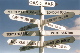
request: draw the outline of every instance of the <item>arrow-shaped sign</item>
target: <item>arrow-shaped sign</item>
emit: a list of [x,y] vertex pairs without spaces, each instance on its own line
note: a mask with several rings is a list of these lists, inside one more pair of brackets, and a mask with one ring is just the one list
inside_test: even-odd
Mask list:
[[32,23],[37,24],[35,23],[39,20],[38,19],[34,19],[29,17],[22,16],[13,14],[10,14],[9,17],[11,20],[15,20],[25,22]]
[[54,7],[58,4],[53,1],[45,1],[33,0],[29,0],[29,5],[35,6],[39,6],[50,7]]
[[62,38],[53,40],[45,41],[44,42],[44,47],[47,46],[57,45],[60,44],[72,43],[76,40],[75,39],[72,35],[71,37]]
[[23,46],[22,47],[21,46],[19,50],[21,51],[24,51],[32,49],[39,48],[36,46]]
[[20,28],[19,31],[23,31],[28,30],[39,26],[36,24],[31,24]]
[[57,45],[47,46],[45,47],[50,48],[62,49],[69,50],[71,47],[68,45],[62,44]]
[[39,31],[16,31],[14,32],[4,32],[2,35],[5,37],[11,37],[24,36],[39,36],[40,35]]
[[27,40],[15,39],[10,39],[7,41],[9,45],[15,45],[28,46],[40,46],[38,41]]
[[56,24],[50,23],[46,24],[45,25],[45,26],[53,28],[60,30],[66,30],[66,28],[62,26]]
[[80,30],[51,30],[47,31],[43,31],[43,35],[46,36],[50,36],[53,35],[51,36],[58,35],[80,35]]
[[[69,50],[71,47],[68,45],[62,44],[57,45],[47,46],[44,47],[49,48],[62,49]],[[22,47],[21,46],[19,50],[21,51],[24,51],[32,49],[39,48],[38,46],[23,46]]]
[[60,15],[64,14],[68,12],[74,12],[76,16],[77,15],[80,15],[80,10],[45,10],[45,14],[43,15]]
[[41,15],[40,10],[12,10],[8,9],[3,12],[6,14],[17,14],[30,15],[40,15],[40,13]]
[[47,24],[53,22],[60,21],[66,19],[71,18],[76,14],[72,12],[67,12],[69,13],[66,13],[62,15],[56,16],[51,18],[45,19],[45,24]]

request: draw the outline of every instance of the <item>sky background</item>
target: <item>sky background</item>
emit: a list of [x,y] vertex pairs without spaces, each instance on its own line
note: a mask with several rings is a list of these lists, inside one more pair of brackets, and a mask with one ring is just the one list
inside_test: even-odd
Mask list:
[[[19,39],[28,40],[39,41],[39,36],[31,36],[17,37],[4,37],[2,34],[5,32],[18,31],[19,29],[20,28],[27,25],[31,24],[32,23],[28,23],[14,20],[9,19],[8,14],[4,14],[4,10],[8,9],[12,9],[27,10],[37,10],[41,9],[37,6],[30,6],[28,1],[30,0],[0,0],[0,53],[39,53],[39,48],[37,48],[33,49],[20,52],[18,49],[23,46],[9,45],[8,46],[7,40],[10,39]],[[45,10],[80,10],[80,0],[54,0],[57,4],[58,2],[58,5],[54,7],[45,7]],[[48,48],[44,48],[44,53],[80,53],[80,36],[75,36],[77,35],[74,36],[76,40],[72,43],[68,43],[65,45],[70,45],[71,49],[69,50],[60,49]],[[71,29],[71,30],[75,29],[76,30],[80,30],[80,15],[76,15],[72,18],[56,22],[53,23],[60,25],[61,25],[67,28],[67,29]],[[50,40],[58,39],[67,37],[71,37],[69,35],[67,36],[45,36],[45,41]],[[24,16],[29,17],[37,19],[41,18],[40,17],[39,15],[21,15]],[[56,15],[45,15],[44,18],[46,19],[54,16]],[[38,27],[28,30],[30,31],[36,31],[40,29],[36,28]],[[48,27],[45,27],[45,30],[56,30]],[[47,0],[50,1],[54,1],[52,0]]]

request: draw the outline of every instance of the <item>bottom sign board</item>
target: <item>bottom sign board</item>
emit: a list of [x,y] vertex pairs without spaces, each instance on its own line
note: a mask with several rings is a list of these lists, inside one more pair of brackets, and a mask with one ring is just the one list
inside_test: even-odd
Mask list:
[[69,50],[71,47],[68,45],[61,44],[57,45],[47,46],[45,47],[50,48],[62,49]]
[[21,51],[24,51],[32,49],[39,48],[36,46],[23,46],[22,47],[21,46],[19,50]]

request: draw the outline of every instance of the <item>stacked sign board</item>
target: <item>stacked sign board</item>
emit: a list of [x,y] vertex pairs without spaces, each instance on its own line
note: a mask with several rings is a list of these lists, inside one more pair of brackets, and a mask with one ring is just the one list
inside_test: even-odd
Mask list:
[[[80,35],[80,34],[77,33],[80,33],[80,30],[66,30],[66,28],[62,26],[56,24],[50,23],[53,22],[60,21],[66,19],[71,18],[75,15],[80,15],[79,11],[80,11],[80,10],[48,10],[44,10],[44,14],[43,12],[42,14],[40,10],[8,10],[10,9],[4,11],[5,14],[11,14],[9,15],[10,19],[24,22],[31,23],[33,24],[31,24],[20,28],[19,31],[11,32],[4,32],[3,35],[5,37],[10,37],[25,36],[40,36],[41,35],[40,28],[40,21],[41,20],[32,18],[19,15],[15,15],[17,14],[21,14],[25,15],[23,14],[28,15],[60,15],[58,16],[57,16],[50,18],[44,20],[44,24],[42,25],[57,29],[59,30],[47,31],[42,31],[42,35],[44,36],[59,35]],[[69,43],[73,43],[75,40],[75,38],[71,36],[72,37],[69,37],[58,39],[46,41],[44,41],[44,43],[42,47],[52,48],[63,49],[69,50],[70,48],[70,46],[69,45],[65,45],[63,44]],[[28,50],[36,48],[39,48],[40,46],[40,41],[25,40],[17,39],[10,39],[7,41],[9,45],[20,45],[24,46],[19,48],[21,49],[18,50],[23,51]],[[36,6],[49,7],[53,7],[57,5],[58,4],[53,1],[47,1],[33,0],[29,0],[29,5]],[[25,31],[32,28],[34,28],[37,27],[39,28],[39,31]]]

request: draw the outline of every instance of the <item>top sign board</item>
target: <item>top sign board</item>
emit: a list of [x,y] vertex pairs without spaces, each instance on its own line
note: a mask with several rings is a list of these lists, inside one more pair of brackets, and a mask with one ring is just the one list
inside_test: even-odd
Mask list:
[[56,6],[56,3],[53,1],[46,1],[34,0],[29,0],[29,5],[36,6],[41,6],[48,7],[52,7]]
[[40,11],[38,10],[5,10],[4,13],[7,14],[18,14],[29,15],[39,15],[40,13]]
[[68,45],[62,44],[57,45],[47,46],[45,47],[50,48],[62,49],[69,50],[71,47]]

